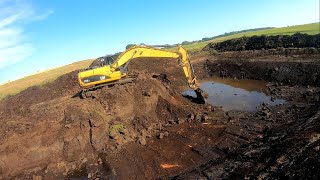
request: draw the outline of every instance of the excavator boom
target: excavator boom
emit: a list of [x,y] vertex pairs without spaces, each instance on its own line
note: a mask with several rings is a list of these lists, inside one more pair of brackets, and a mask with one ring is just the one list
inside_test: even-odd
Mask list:
[[117,59],[111,66],[111,70],[116,70],[120,67],[122,67],[127,64],[127,63],[133,59],[138,58],[179,58],[179,54],[177,53],[172,52],[154,48],[150,47],[138,46],[134,46],[121,53]]

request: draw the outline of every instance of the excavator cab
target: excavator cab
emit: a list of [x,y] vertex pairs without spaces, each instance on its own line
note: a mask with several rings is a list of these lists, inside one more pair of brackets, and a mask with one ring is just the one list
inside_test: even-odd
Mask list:
[[119,55],[119,53],[112,55],[108,55],[100,57],[95,60],[94,61],[87,69],[91,68],[92,69],[99,67],[105,66],[109,66],[113,64],[117,59]]

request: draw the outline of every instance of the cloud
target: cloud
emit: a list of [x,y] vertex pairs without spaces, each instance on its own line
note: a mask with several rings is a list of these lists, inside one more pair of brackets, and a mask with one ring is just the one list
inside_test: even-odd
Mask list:
[[46,19],[49,15],[53,13],[53,10],[48,10],[41,12],[37,9],[27,0],[0,0],[0,68],[16,63],[23,60],[32,55],[34,49],[30,40],[27,33],[25,31],[25,25],[32,23]]

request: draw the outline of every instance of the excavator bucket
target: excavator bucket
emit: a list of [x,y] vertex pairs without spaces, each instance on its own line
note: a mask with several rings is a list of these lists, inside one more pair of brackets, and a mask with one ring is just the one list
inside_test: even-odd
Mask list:
[[[206,98],[208,97],[206,93],[204,93],[204,91],[199,88],[198,89],[190,90],[189,92],[189,90],[183,93],[182,92],[182,96],[186,98],[192,100],[190,101],[198,104],[205,104],[206,102]],[[195,97],[194,95],[191,91],[195,92]]]
[[208,94],[207,93],[203,93],[205,92],[201,89],[199,88],[195,90],[194,90],[196,94],[196,97],[194,101],[199,104],[204,104],[206,103],[206,99],[208,96]]

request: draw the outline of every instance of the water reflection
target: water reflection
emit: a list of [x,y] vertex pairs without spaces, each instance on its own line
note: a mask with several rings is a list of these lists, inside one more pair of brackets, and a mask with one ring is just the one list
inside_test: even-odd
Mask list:
[[[228,111],[233,110],[250,111],[254,111],[258,110],[262,103],[266,103],[271,106],[274,106],[285,102],[285,100],[279,99],[274,99],[272,100],[270,94],[269,96],[265,81],[249,80],[240,80],[215,78],[209,80],[201,81],[201,88],[209,95],[206,103],[216,106],[221,106],[223,110]],[[188,90],[181,94],[186,95],[195,96],[195,92]]]

